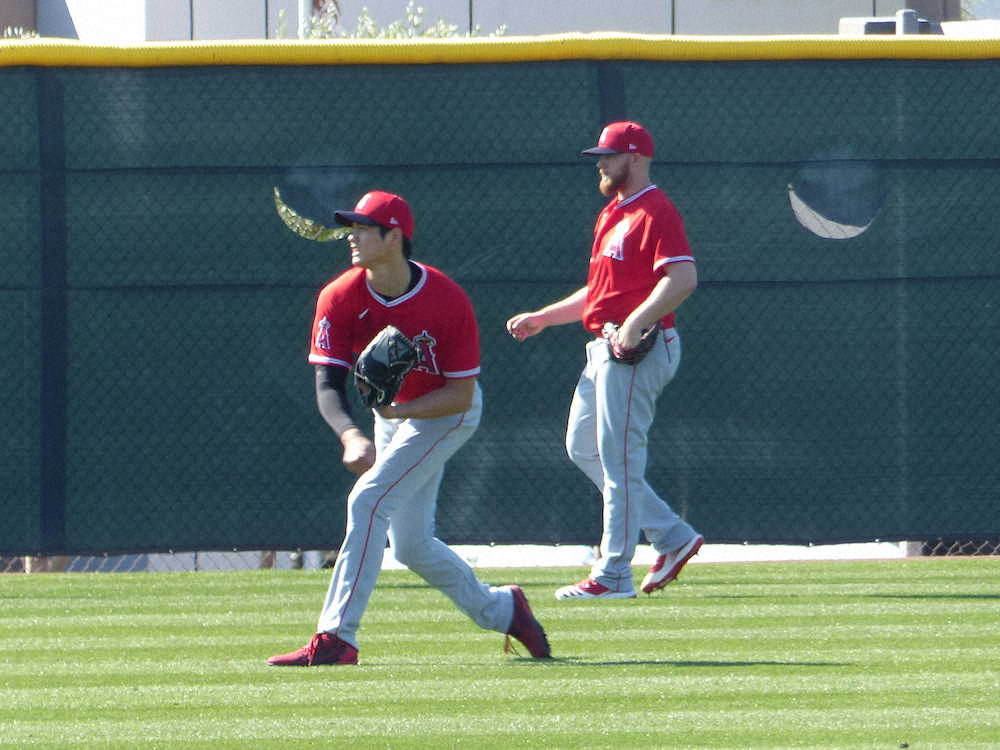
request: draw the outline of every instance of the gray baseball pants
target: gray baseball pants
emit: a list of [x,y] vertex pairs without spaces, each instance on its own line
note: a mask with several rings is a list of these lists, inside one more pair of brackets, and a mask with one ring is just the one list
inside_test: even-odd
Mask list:
[[604,339],[596,339],[586,345],[587,362],[574,394],[568,421],[566,444],[570,458],[603,493],[603,533],[600,546],[601,556],[592,569],[590,576],[613,591],[633,591],[631,563],[641,530],[658,554],[669,553],[688,542],[697,533],[659,497],[645,479],[648,448],[648,432],[654,419],[657,398],[679,368],[682,344],[675,328],[661,331],[658,341],[643,360],[635,366],[613,362]]
[[513,617],[513,597],[508,589],[489,586],[480,582],[469,565],[443,542],[434,537],[437,496],[447,460],[472,436],[479,424],[483,397],[477,384],[474,404],[466,413],[431,419],[386,420],[375,414],[376,464],[358,479],[349,496],[346,534],[335,565],[316,632],[328,632],[357,647],[356,633],[381,569],[387,537],[397,559],[434,587],[446,594],[462,612],[483,628],[506,633]]

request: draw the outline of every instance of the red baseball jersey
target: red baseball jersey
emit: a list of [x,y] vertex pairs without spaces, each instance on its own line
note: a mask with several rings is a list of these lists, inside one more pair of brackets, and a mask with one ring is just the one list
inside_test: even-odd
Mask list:
[[[621,323],[641,303],[648,297],[671,263],[694,260],[688,244],[681,216],[669,198],[655,186],[651,186],[623,200],[614,199],[601,211],[596,223],[587,284],[588,292],[582,323],[589,330],[599,335],[603,324],[607,322]],[[674,312],[662,319],[665,328],[674,326]]]
[[400,297],[387,301],[372,289],[362,267],[349,269],[325,286],[319,294],[313,328],[309,363],[351,368],[357,356],[378,332],[387,325],[394,325],[413,341],[419,352],[418,364],[408,374],[396,399],[400,403],[412,400],[442,386],[447,378],[464,378],[477,376],[480,372],[479,333],[472,305],[463,289],[442,272],[430,266],[417,263],[421,276],[414,288]]

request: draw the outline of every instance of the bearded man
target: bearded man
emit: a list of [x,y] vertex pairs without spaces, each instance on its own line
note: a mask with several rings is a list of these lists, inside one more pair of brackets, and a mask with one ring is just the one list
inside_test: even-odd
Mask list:
[[[575,390],[568,420],[566,447],[572,461],[587,475],[603,495],[603,531],[599,556],[586,579],[556,590],[556,599],[635,598],[631,563],[641,531],[659,555],[640,585],[647,595],[671,583],[703,544],[704,538],[674,512],[646,481],[648,431],[654,418],[657,398],[676,372],[681,358],[680,337],[675,324],[675,312],[697,287],[697,273],[680,214],[668,197],[651,182],[649,174],[654,151],[653,140],[646,129],[634,121],[607,124],[596,146],[581,153],[597,157],[601,193],[611,199],[597,218],[586,286],[536,311],[517,314],[507,321],[507,331],[520,342],[550,326],[579,322],[594,336],[586,346],[587,362]],[[641,342],[650,349],[638,361],[628,353],[638,351]]]

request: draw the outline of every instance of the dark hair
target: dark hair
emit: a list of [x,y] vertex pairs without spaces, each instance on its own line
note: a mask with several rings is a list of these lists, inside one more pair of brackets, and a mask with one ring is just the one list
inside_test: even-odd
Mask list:
[[[412,241],[401,233],[402,237],[402,247],[404,256],[406,259],[410,259],[412,255]],[[388,232],[392,231],[392,229],[381,225],[378,225],[381,237],[384,238]]]

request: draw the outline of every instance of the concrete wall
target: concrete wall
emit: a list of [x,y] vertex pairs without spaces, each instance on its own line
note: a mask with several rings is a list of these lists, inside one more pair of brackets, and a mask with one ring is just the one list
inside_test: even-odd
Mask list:
[[[443,19],[464,33],[478,25],[480,34],[489,34],[504,26],[507,36],[572,32],[620,31],[637,33],[709,35],[836,34],[840,17],[892,16],[902,7],[911,7],[930,20],[957,20],[962,0],[647,0],[420,0],[426,26]],[[1,0],[0,23],[32,26],[31,9],[37,7],[37,28],[43,36],[75,37],[91,43],[127,43],[151,40],[297,38],[318,0]],[[343,31],[353,32],[363,7],[380,27],[404,19],[407,0],[340,0]],[[5,15],[22,19],[4,22]]]
[[201,0],[193,4],[193,39],[260,39],[269,37],[265,19],[266,4],[260,0]]
[[40,36],[51,37],[77,38],[90,43],[127,43],[143,41],[145,36],[145,0],[37,0],[37,28]]
[[33,16],[30,23],[5,21],[9,13],[5,4],[0,12],[0,20],[5,25],[18,25],[36,27],[42,36],[76,38],[89,43],[135,43],[146,41],[277,38],[282,30],[284,38],[297,38],[299,28],[300,6],[310,7],[308,0],[1,0],[18,6],[24,4],[37,9],[37,27]]
[[612,3],[605,0],[548,0],[542,3],[535,0],[478,0],[473,7],[473,22],[481,27],[481,33],[490,33],[503,24],[508,35],[523,35],[571,32],[616,31],[639,33],[664,34],[672,33],[671,0],[618,0]]
[[[98,44],[107,43],[138,43],[146,40],[146,2],[131,0],[64,0],[79,39]],[[57,2],[46,2],[47,6],[57,6]]]
[[[659,34],[837,34],[840,17],[893,16],[897,10],[910,7],[929,20],[958,20],[962,0],[749,0],[423,0],[418,4],[426,9],[425,20],[431,23],[442,17],[461,28],[478,24],[481,33],[491,33],[503,24],[508,35],[521,35],[575,32],[616,31]],[[380,26],[402,18],[406,0],[340,0],[345,29],[353,29],[362,7],[367,7]]]
[[36,10],[37,16],[37,28],[40,36],[53,37],[78,38],[77,30],[73,20],[66,0],[37,0]]
[[20,27],[26,29],[35,29],[37,25],[34,0],[3,0],[0,4],[0,30],[9,27]]
[[[906,7],[917,11],[919,17],[934,21],[960,21],[962,10],[962,0],[908,0]],[[976,6],[987,6],[996,3],[996,0],[972,0],[971,4],[974,10]]]
[[804,2],[800,0],[751,0],[743,3],[731,0],[674,0],[675,34],[720,35],[763,34],[837,34],[839,19],[845,17],[891,16],[906,6],[906,0],[840,0],[828,2]]
[[164,41],[187,40],[191,39],[191,5],[190,0],[146,0],[146,41]]

